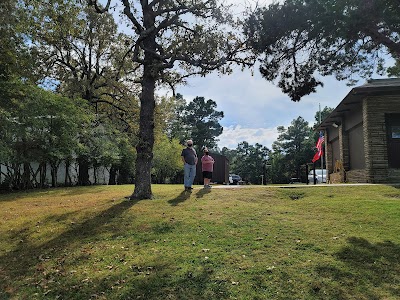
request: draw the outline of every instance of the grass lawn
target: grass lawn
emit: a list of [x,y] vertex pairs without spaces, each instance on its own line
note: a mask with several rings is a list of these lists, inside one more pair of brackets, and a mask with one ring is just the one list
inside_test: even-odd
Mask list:
[[328,186],[324,187],[274,188],[260,187],[215,189],[207,190],[197,188],[190,194],[184,194],[180,185],[153,185],[155,200],[127,201],[123,198],[131,194],[134,186],[105,186],[66,188],[0,195],[0,299],[400,299],[400,189],[390,186]]

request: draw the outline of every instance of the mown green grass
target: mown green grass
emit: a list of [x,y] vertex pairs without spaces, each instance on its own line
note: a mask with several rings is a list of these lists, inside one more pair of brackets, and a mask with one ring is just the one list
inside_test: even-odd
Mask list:
[[71,188],[0,195],[0,299],[400,299],[400,190],[391,186],[365,186],[278,188],[256,187],[203,190],[197,187],[191,194],[184,193],[180,185],[154,185],[155,200],[127,201],[123,198],[131,194],[133,186],[100,186],[85,188]]

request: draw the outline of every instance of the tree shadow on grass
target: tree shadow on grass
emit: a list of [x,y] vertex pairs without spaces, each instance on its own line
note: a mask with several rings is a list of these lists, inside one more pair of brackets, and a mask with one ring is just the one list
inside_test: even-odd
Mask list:
[[214,278],[212,277],[213,269],[204,266],[196,268],[193,272],[189,272],[178,275],[169,267],[164,270],[159,269],[156,265],[154,275],[152,274],[146,278],[139,277],[131,284],[129,289],[125,290],[121,298],[124,299],[197,299],[228,299],[230,295],[228,287],[228,282]]
[[211,189],[209,188],[203,188],[199,190],[196,194],[196,198],[201,198],[205,195],[211,192]]
[[[85,239],[92,240],[94,236],[107,232],[118,234],[118,230],[123,232],[124,228],[117,228],[109,225],[112,220],[117,218],[125,211],[139,201],[123,201],[78,224],[70,224],[70,228],[65,231],[61,234],[42,244],[36,245],[33,237],[23,230],[11,238],[19,240],[14,250],[0,255],[0,299],[12,297],[6,293],[9,288],[10,283],[25,281],[36,273],[43,257],[59,257],[62,252],[78,243],[81,244],[85,243]],[[26,231],[32,231],[32,228],[26,227]]]
[[2,193],[0,193],[0,202],[16,201],[21,200],[25,200],[25,198],[29,198],[42,196],[49,196],[53,194],[59,196],[72,196],[81,195],[85,193],[95,194],[100,193],[107,191],[107,186],[102,186],[98,185],[93,188],[95,186],[81,186],[65,187],[61,187],[42,189],[34,189],[23,191],[13,191]]
[[392,200],[400,200],[400,193],[399,188],[400,190],[400,184],[391,184],[390,186],[396,189],[395,191],[394,189],[394,191],[387,194],[385,196]]
[[192,192],[184,190],[175,198],[168,201],[172,206],[177,206],[178,204],[183,202],[190,198]]
[[[127,267],[119,267],[121,263],[125,266],[124,253],[129,257],[136,253],[117,248],[111,253],[104,254],[107,259],[111,256],[118,260],[114,262],[105,262],[90,258],[90,248],[96,244],[96,239],[104,238],[104,234],[111,233],[116,238],[125,234],[124,219],[121,215],[139,201],[123,201],[91,217],[85,218],[75,224],[69,224],[71,213],[48,217],[40,222],[47,227],[56,222],[67,222],[69,227],[61,234],[39,245],[34,241],[33,234],[35,226],[31,222],[23,225],[23,230],[17,233],[13,238],[23,240],[13,251],[0,254],[0,299],[28,299],[35,294],[38,299],[185,299],[206,299],[229,298],[229,283],[212,277],[213,271],[213,264],[204,261],[201,266],[190,268],[186,272],[177,267],[175,259],[168,256],[161,259],[157,254],[154,259],[141,260],[141,265],[129,265],[129,258]],[[79,273],[75,276],[73,272],[82,272],[80,265],[94,264],[94,269],[86,275]],[[110,264],[115,264],[109,272],[104,272],[103,268],[108,268]],[[18,290],[19,286],[23,286],[22,290]]]
[[[323,291],[325,299],[327,295],[333,299],[348,299],[352,298],[365,299],[380,299],[384,296],[376,291],[380,289],[395,299],[400,299],[400,246],[390,241],[386,241],[373,244],[362,238],[352,237],[348,239],[348,244],[335,254],[338,259],[346,265],[345,269],[334,266],[321,266],[316,269],[322,280],[321,282],[312,284],[312,293],[320,293]],[[359,298],[361,294],[364,298]]]

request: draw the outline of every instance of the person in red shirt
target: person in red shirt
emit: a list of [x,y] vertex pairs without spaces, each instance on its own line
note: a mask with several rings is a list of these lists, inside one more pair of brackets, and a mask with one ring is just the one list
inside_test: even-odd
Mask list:
[[213,168],[214,162],[215,162],[213,158],[209,155],[209,152],[207,148],[204,149],[204,154],[201,159],[202,165],[202,172],[204,180],[204,188],[211,188],[210,182],[212,178]]

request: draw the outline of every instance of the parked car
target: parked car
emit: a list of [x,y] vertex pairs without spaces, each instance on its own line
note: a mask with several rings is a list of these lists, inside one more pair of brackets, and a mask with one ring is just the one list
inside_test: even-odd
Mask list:
[[[315,169],[316,184],[317,183],[326,183],[327,171],[326,169]],[[314,183],[314,170],[311,170],[308,175],[308,182],[312,184]]]
[[242,180],[240,176],[235,174],[229,174],[229,184],[232,184],[237,185]]

